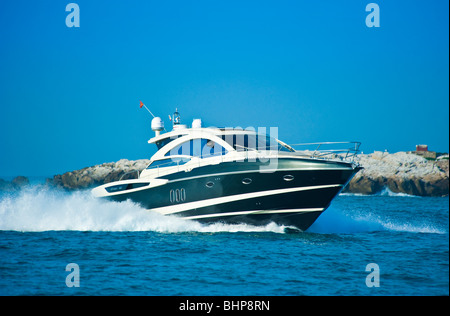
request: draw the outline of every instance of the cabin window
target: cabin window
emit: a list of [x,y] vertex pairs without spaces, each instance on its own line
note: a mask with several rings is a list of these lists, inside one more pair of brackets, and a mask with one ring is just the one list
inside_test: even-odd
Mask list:
[[159,151],[162,147],[163,147],[171,142],[176,139],[185,135],[175,135],[177,136],[168,137],[161,140],[157,142],[156,141],[156,145]]
[[227,135],[222,135],[221,138],[225,141],[237,151],[258,150],[270,150],[285,151],[289,152],[290,150],[284,146],[279,143],[276,139],[266,135],[240,134],[229,134]]
[[223,155],[227,153],[226,149],[212,140],[206,139],[192,139],[181,144],[175,147],[171,151],[167,152],[165,156],[181,155],[185,155],[197,157],[205,158],[217,155]]
[[148,182],[143,182],[145,183],[128,183],[106,187],[105,190],[110,193],[118,192],[137,188],[147,186],[151,183]]

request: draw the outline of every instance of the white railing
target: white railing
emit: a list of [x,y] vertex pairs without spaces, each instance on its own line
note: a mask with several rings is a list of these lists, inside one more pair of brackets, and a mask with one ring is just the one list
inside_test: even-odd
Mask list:
[[354,162],[359,152],[360,142],[318,142],[316,143],[308,143],[294,144],[290,145],[299,155],[304,156],[310,158],[330,160],[339,160],[350,161]]

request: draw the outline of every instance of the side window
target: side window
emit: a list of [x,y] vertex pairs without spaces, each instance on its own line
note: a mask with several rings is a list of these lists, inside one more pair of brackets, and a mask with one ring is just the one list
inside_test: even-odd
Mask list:
[[156,145],[159,151],[159,149],[160,149],[172,141],[182,136],[183,135],[180,135],[176,136],[171,136],[173,137],[163,139],[157,142]]
[[225,148],[211,140],[206,139],[202,139],[201,147],[202,151],[201,156],[203,158],[211,156],[221,155],[225,155],[227,152]]
[[165,156],[178,155],[187,155],[191,156],[204,158],[209,157],[215,155],[221,155],[226,154],[226,149],[220,145],[211,140],[205,139],[192,139],[194,140],[187,141],[177,146],[168,152]]
[[175,147],[165,154],[165,156],[180,155],[190,155],[191,152],[190,147],[190,142],[185,142]]
[[221,136],[224,141],[225,141],[237,151],[244,151],[248,148],[256,148],[256,139],[254,136],[250,136],[246,134],[226,134],[228,135],[223,135]]
[[165,154],[165,156],[180,155],[186,155],[193,156],[193,144],[192,140],[183,143],[175,147]]
[[[228,134],[226,135],[221,135],[222,139],[232,146],[235,150],[239,151],[252,150],[277,150],[279,144],[275,139],[265,135],[261,135],[257,134],[258,135],[248,134]],[[288,149],[282,146],[281,150],[289,151]]]

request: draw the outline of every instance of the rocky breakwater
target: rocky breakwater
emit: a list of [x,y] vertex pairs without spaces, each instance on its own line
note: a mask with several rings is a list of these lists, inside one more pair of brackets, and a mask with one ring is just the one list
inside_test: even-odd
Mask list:
[[52,179],[48,179],[47,183],[58,187],[71,190],[74,189],[80,189],[89,188],[122,179],[136,178],[136,171],[141,171],[149,165],[150,160],[145,159],[133,161],[122,159],[116,162],[105,163],[69,172],[59,175],[55,175]]
[[428,160],[418,155],[402,152],[392,154],[380,152],[376,152],[372,154],[363,154],[359,156],[359,163],[365,168],[358,172],[343,191],[351,193],[375,194],[386,188],[395,193],[404,193],[419,196],[448,196],[449,192],[449,158],[440,160]]

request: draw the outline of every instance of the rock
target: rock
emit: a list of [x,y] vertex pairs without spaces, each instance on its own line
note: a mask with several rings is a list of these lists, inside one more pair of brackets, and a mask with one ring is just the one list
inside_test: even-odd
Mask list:
[[449,161],[448,159],[446,160],[442,160],[436,161],[435,165],[441,170],[441,171],[446,173],[447,177],[449,177]]
[[412,195],[425,196],[448,196],[449,192],[449,160],[434,161],[430,161],[414,154],[410,154],[403,152],[393,154],[376,152],[368,155],[359,155],[359,162],[365,168],[358,172],[345,189],[345,192],[368,194],[373,194],[382,191],[385,187],[395,193],[404,193]]
[[12,184],[14,184],[16,186],[21,187],[29,184],[29,179],[27,177],[23,176],[17,176],[12,180]]
[[365,194],[374,194],[380,192],[384,187],[384,180],[378,178],[374,179],[370,177],[362,176],[355,176],[350,182],[345,189],[345,192]]
[[16,191],[29,184],[29,179],[23,176],[19,176],[14,178],[11,182],[0,179],[0,191]]
[[[55,186],[71,190],[88,188],[119,180],[123,175],[125,180],[128,176],[127,173],[133,170],[141,171],[149,165],[150,160],[145,159],[133,161],[122,159],[117,162],[106,163],[69,172],[67,172],[61,175],[55,175],[52,179],[48,179],[46,182]],[[135,171],[133,174],[137,174]]]
[[14,190],[14,187],[12,183],[2,179],[0,179],[0,191],[10,191]]

